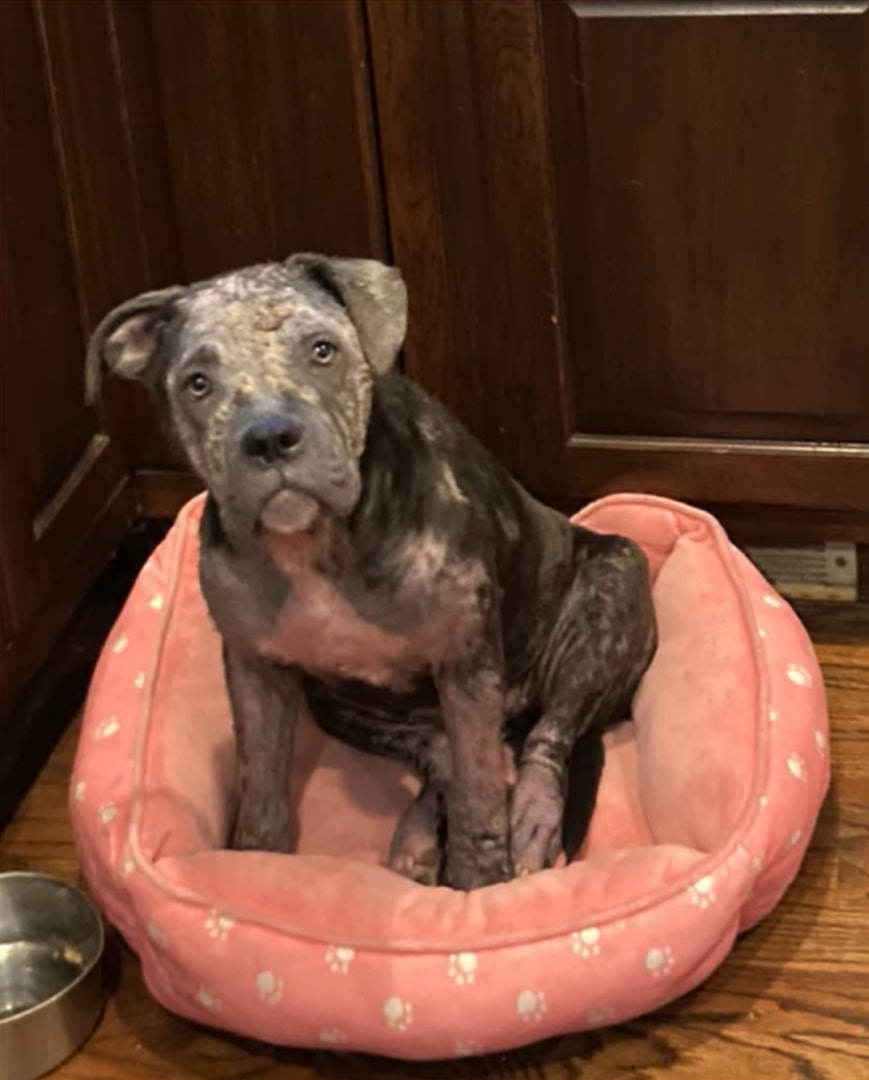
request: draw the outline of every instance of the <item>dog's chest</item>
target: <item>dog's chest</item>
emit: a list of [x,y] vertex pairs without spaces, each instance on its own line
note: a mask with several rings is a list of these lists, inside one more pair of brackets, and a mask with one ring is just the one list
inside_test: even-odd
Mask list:
[[404,687],[416,672],[428,665],[427,648],[414,632],[403,633],[386,630],[361,615],[351,603],[329,580],[314,574],[299,574],[294,577],[286,600],[277,614],[272,631],[258,643],[258,650],[269,659],[297,666],[312,674],[360,680],[376,686]]

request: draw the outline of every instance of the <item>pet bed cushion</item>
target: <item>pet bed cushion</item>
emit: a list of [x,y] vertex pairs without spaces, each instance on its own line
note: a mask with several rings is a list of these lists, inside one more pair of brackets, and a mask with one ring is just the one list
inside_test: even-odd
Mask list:
[[479,1054],[623,1020],[652,1009],[696,986],[723,961],[737,936],[772,910],[798,869],[828,783],[827,724],[822,679],[809,641],[797,617],[726,537],[714,518],[683,505],[649,496],[619,495],[592,504],[577,519],[592,529],[629,535],[645,548],[652,570],[661,645],[634,702],[634,721],[612,731],[595,815],[581,857],[570,865],[468,894],[414,884],[383,868],[394,823],[416,789],[416,781],[394,764],[351,751],[305,723],[299,736],[291,785],[301,830],[297,855],[223,851],[234,787],[233,734],[221,672],[219,640],[199,591],[197,566],[201,497],[188,504],[141,575],[103,651],[91,688],[71,785],[70,804],[82,865],[93,893],[140,958],[149,990],[167,1008],[194,1020],[278,1044],[337,1047],[419,1059]]

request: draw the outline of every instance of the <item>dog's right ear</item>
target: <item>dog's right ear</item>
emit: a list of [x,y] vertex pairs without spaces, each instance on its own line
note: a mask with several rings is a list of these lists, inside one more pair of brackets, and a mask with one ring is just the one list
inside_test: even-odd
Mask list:
[[114,374],[127,378],[138,378],[145,376],[156,351],[160,330],[172,315],[174,302],[187,291],[183,286],[174,286],[165,289],[144,293],[121,304],[106,315],[92,334],[87,351],[85,375],[85,395],[87,403],[92,404],[97,400],[104,366]]

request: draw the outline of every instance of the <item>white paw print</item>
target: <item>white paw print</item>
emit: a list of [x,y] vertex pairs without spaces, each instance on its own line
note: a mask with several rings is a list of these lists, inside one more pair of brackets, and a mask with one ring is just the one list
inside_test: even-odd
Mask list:
[[771,723],[775,723],[778,719],[778,713],[776,709],[770,709],[768,713],[768,721]]
[[151,942],[158,948],[162,949],[166,947],[167,939],[163,931],[153,922],[146,923],[146,933]]
[[225,940],[235,924],[234,920],[227,916],[222,915],[216,910],[212,910],[205,920],[204,925],[206,931],[209,937],[219,940]]
[[478,1056],[483,1053],[483,1049],[480,1043],[472,1041],[460,1041],[455,1044],[452,1055],[456,1058],[464,1058]]
[[587,1010],[584,1016],[585,1022],[591,1025],[602,1025],[611,1022],[615,1014],[613,1009],[608,1007],[599,1007]]
[[546,1012],[546,1002],[545,995],[542,991],[524,990],[518,994],[516,1004],[517,1011],[522,1020],[527,1023],[537,1023],[542,1020]]
[[762,639],[766,639],[767,635],[765,628],[758,626],[757,628],[758,636]]
[[765,795],[760,796],[759,801],[759,806],[763,809],[767,807],[769,803],[769,799],[767,795],[763,794]]
[[196,999],[201,1005],[210,1010],[217,1011],[221,1008],[221,1003],[219,998],[209,989],[203,986],[199,988],[196,994]]
[[752,870],[758,873],[763,869],[764,863],[763,857],[759,855],[756,855],[751,857],[751,866]]
[[325,1045],[332,1046],[338,1046],[346,1044],[347,1040],[346,1034],[338,1028],[330,1028],[321,1030],[318,1037],[320,1042]]
[[330,946],[327,950],[325,956],[325,962],[330,971],[340,974],[347,974],[351,963],[355,956],[355,951],[352,947],[342,946]]
[[94,737],[96,741],[101,741],[110,738],[117,733],[120,728],[120,724],[115,716],[111,716],[100,723],[95,730]]
[[282,979],[270,971],[262,971],[257,976],[256,982],[258,994],[261,1000],[270,1005],[276,1005],[282,1000],[283,996],[284,984]]
[[786,847],[787,850],[791,850],[799,844],[802,838],[802,831],[799,828],[792,833],[787,842]]
[[600,954],[600,941],[601,933],[598,927],[588,927],[571,934],[571,947],[573,952],[586,959]]
[[804,759],[798,754],[794,752],[790,754],[787,760],[787,767],[792,776],[796,779],[802,782],[806,782],[807,778],[807,768]]
[[150,609],[157,611],[162,610],[164,603],[164,596],[160,593],[156,593],[150,600],[148,605]]
[[669,946],[651,948],[646,955],[645,964],[647,971],[656,978],[659,978],[667,975],[673,967],[674,959],[673,954]]
[[788,665],[786,673],[789,680],[793,683],[798,686],[807,688],[813,686],[813,678],[811,673],[802,665],[792,663]]
[[145,686],[146,678],[146,673],[143,671],[139,671],[134,680],[133,684],[136,689],[141,689]]
[[114,804],[110,803],[101,805],[98,811],[98,818],[100,823],[104,825],[111,824],[115,819],[117,815],[117,809]]
[[477,954],[470,952],[460,952],[449,956],[448,976],[459,986],[473,984],[475,980],[478,963]]
[[127,852],[124,857],[121,864],[121,872],[123,877],[129,877],[136,869],[135,863],[131,855]]
[[814,740],[817,751],[821,756],[825,755],[827,748],[827,737],[825,733],[819,729],[814,732]]
[[716,901],[716,894],[714,890],[714,881],[713,877],[709,875],[705,875],[697,880],[688,890],[689,898],[692,904],[702,909],[706,909]]
[[385,1001],[382,1008],[384,1018],[388,1026],[394,1030],[403,1032],[413,1023],[413,1008],[411,1003],[393,995]]
[[763,595],[763,601],[769,606],[775,608],[782,608],[783,604],[780,598],[776,594],[768,593]]
[[75,782],[73,789],[73,800],[76,802],[80,802],[85,794],[86,784],[84,780],[79,780]]
[[111,651],[115,654],[120,654],[129,646],[129,639],[125,634],[121,634],[111,645]]

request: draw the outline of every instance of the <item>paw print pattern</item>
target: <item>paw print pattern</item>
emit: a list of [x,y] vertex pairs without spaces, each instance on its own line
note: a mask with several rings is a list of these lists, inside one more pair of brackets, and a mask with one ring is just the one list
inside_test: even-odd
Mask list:
[[697,880],[688,890],[688,895],[692,904],[704,910],[716,902],[716,894],[714,890],[714,881],[713,877],[709,875],[705,875]]
[[218,997],[209,989],[203,986],[199,988],[196,994],[197,1001],[204,1007],[212,1011],[218,1011],[221,1007],[221,1003]]
[[345,1033],[339,1029],[335,1028],[328,1028],[320,1031],[318,1038],[321,1043],[328,1046],[340,1046],[346,1044],[347,1037]]
[[164,603],[164,596],[160,593],[156,593],[151,598],[148,605],[151,610],[158,611],[162,610]]
[[95,741],[102,741],[110,738],[119,731],[120,727],[117,717],[111,716],[97,725],[94,734]]
[[660,978],[666,976],[672,968],[674,963],[674,959],[673,954],[669,946],[651,948],[647,953],[645,959],[645,964],[646,970],[656,978]]
[[150,941],[159,949],[164,949],[167,944],[167,938],[163,931],[153,922],[146,923],[146,933]]
[[542,991],[524,990],[518,994],[516,1002],[517,1012],[522,1020],[527,1023],[539,1023],[543,1018],[546,1012],[546,1002],[545,995]]
[[787,842],[786,847],[787,850],[791,850],[799,844],[802,838],[802,832],[800,829],[796,829],[790,836]]
[[797,780],[803,782],[807,782],[807,768],[806,763],[802,757],[794,751],[789,756],[787,760],[787,768],[791,775]]
[[120,634],[113,642],[111,646],[111,650],[113,654],[117,655],[123,652],[129,646],[129,638],[124,634]]
[[258,995],[261,1000],[270,1005],[276,1005],[282,1000],[283,996],[284,984],[282,979],[270,971],[262,971],[257,975],[256,982]]
[[84,780],[79,780],[75,782],[73,789],[73,800],[76,802],[80,802],[84,796],[86,789],[86,784]]
[[599,1007],[587,1010],[584,1015],[584,1019],[587,1024],[597,1026],[603,1025],[609,1023],[613,1020],[615,1014],[613,1009],[608,1007]]
[[230,931],[235,924],[233,919],[227,916],[222,915],[216,910],[212,910],[205,920],[204,925],[206,932],[210,938],[222,941],[226,939]]
[[411,1003],[396,996],[385,999],[382,1010],[385,1021],[390,1029],[401,1032],[405,1031],[413,1023],[413,1008]]
[[481,1055],[483,1051],[481,1044],[473,1041],[460,1041],[455,1044],[452,1055],[456,1058],[467,1058]]
[[596,927],[588,927],[572,933],[571,938],[571,946],[573,953],[585,959],[600,955],[600,943],[601,931]]
[[782,608],[783,604],[780,598],[776,594],[768,593],[763,595],[763,602],[769,606],[775,608]]
[[146,679],[146,675],[145,671],[141,671],[137,673],[137,674],[133,682],[134,687],[137,689],[143,689],[145,685]]
[[813,685],[813,678],[810,672],[802,665],[792,663],[788,665],[786,672],[787,677],[792,683],[799,687],[808,688]]
[[460,952],[449,956],[448,975],[458,986],[474,984],[478,965],[478,958],[476,954],[471,952]]
[[355,956],[355,951],[352,947],[342,946],[330,946],[327,950],[325,956],[325,962],[330,971],[337,974],[347,974],[351,963]]
[[827,738],[826,733],[820,730],[816,730],[814,733],[814,741],[817,752],[823,757],[826,753],[827,749]]
[[778,713],[776,709],[771,708],[768,713],[768,720],[771,724],[777,722],[778,718]]
[[100,805],[98,812],[98,819],[100,824],[105,825],[111,824],[115,819],[117,815],[117,809],[115,805],[111,803]]

